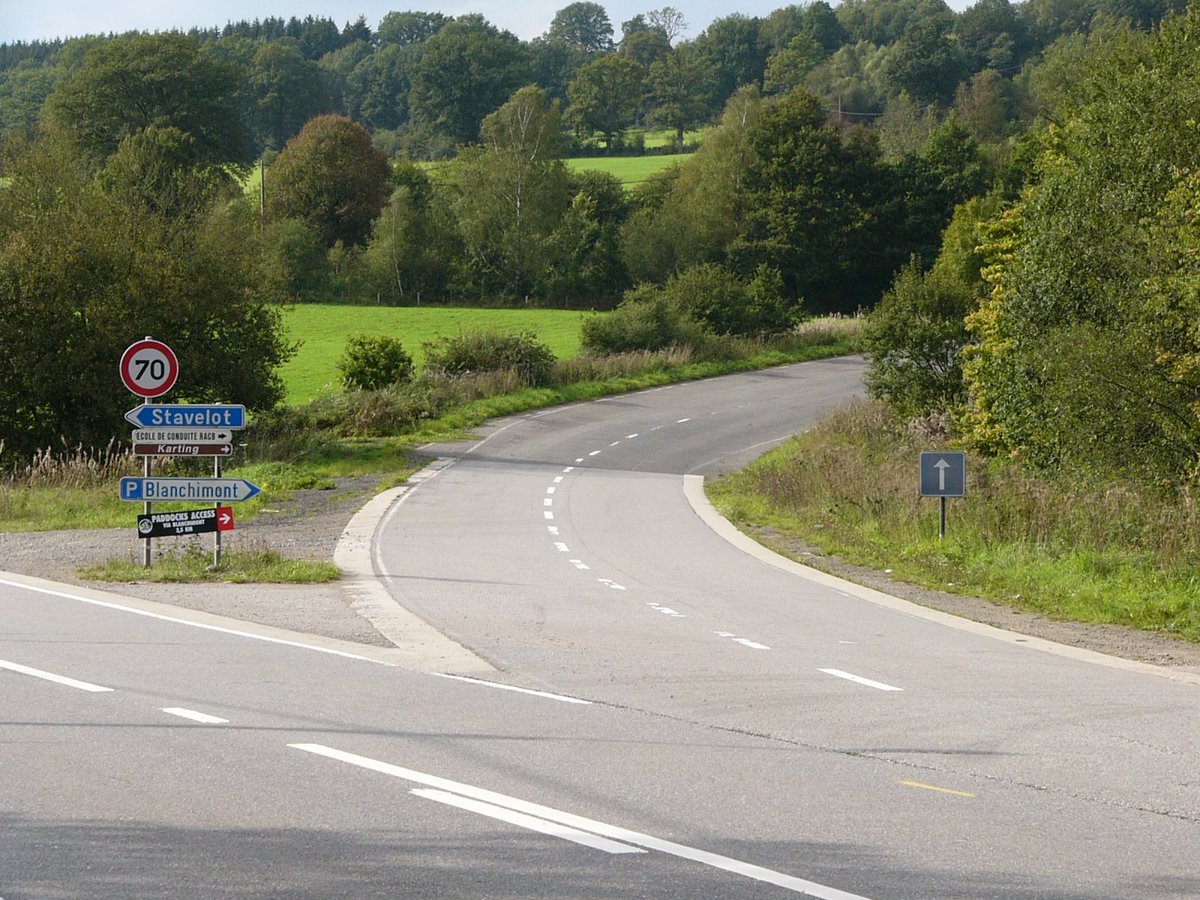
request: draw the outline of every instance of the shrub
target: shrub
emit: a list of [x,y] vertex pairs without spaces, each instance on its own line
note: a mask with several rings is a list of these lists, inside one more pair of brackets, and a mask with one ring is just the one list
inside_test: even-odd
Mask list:
[[403,348],[399,339],[387,336],[370,336],[361,334],[352,336],[347,341],[347,347],[337,366],[341,373],[343,385],[348,389],[377,390],[411,380],[414,369],[412,357]]
[[625,299],[617,309],[608,315],[589,318],[583,324],[581,335],[581,347],[585,352],[607,354],[662,350],[671,347],[689,346],[695,349],[705,348],[711,341],[711,337],[700,323],[685,312],[672,305],[653,287],[643,286],[627,293]]
[[691,267],[671,278],[662,290],[671,305],[703,323],[710,330],[719,335],[746,335],[787,331],[796,321],[795,309],[784,300],[782,279],[777,271],[761,265],[750,283],[745,282],[719,264],[707,263]]
[[530,386],[544,386],[551,383],[555,361],[554,353],[531,332],[508,333],[472,330],[453,337],[444,337],[437,341],[424,344],[426,373],[459,376],[483,372],[514,371]]

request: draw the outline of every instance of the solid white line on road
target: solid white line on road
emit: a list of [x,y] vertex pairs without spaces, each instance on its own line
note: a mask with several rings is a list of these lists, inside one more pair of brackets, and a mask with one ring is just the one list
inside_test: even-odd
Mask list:
[[288,744],[291,748],[336,760],[447,792],[526,814],[619,841],[703,864],[727,872],[778,886],[822,900],[865,900],[860,896],[749,863],[544,806],[485,789],[408,769],[318,744]]
[[430,673],[439,677],[502,690],[535,696],[578,705],[592,705],[591,701],[553,693],[520,687],[463,676],[441,673]]
[[0,660],[0,669],[5,669],[62,685],[90,692],[111,692],[115,689],[82,681],[4,660]]
[[164,708],[160,711],[203,724],[228,724],[229,720],[184,708]]
[[645,853],[644,849],[617,842],[574,828],[448,792],[424,788],[410,790],[412,794],[486,816],[544,834],[570,841],[612,854]]
[[884,691],[899,692],[903,692],[903,688],[890,685],[852,674],[838,669],[823,668],[818,671],[859,684]]
[[157,620],[213,632],[256,640],[274,644],[318,652],[353,660],[388,665],[392,664],[368,657],[322,646],[295,641],[177,617],[135,607],[5,579],[0,579],[0,584],[109,609],[125,612]]

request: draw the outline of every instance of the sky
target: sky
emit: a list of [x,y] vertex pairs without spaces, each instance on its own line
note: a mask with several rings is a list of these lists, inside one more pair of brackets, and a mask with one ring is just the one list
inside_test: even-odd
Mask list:
[[[555,13],[573,0],[555,0],[547,3],[513,2],[509,0],[313,0],[210,0],[198,3],[193,0],[119,0],[118,4],[91,0],[0,0],[0,44],[132,31],[162,31],[220,27],[231,21],[312,16],[332,19],[340,26],[364,16],[372,29],[387,12],[411,10],[434,11],[453,16],[479,12],[494,25],[527,40],[545,34]],[[688,3],[666,0],[624,0],[604,3],[618,40],[621,23],[640,13],[670,5],[682,11],[688,26],[682,37],[691,38],[716,19],[738,12],[750,16],[764,16],[777,8],[804,0],[704,0]],[[950,0],[952,8],[963,9],[968,0]]]

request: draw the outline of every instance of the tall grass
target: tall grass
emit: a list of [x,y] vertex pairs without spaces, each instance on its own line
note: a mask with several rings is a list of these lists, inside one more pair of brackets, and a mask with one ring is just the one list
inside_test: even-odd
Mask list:
[[1141,488],[1025,470],[1013,462],[968,456],[968,495],[950,502],[947,538],[938,539],[938,501],[918,496],[918,453],[946,446],[939,430],[900,421],[883,403],[858,402],[827,418],[821,425],[761,459],[745,471],[710,487],[717,506],[746,527],[766,526],[849,561],[892,570],[901,579],[932,587],[961,591],[1064,618],[1094,622],[1118,622],[1200,639],[1200,526],[1195,495],[1189,490],[1165,495],[1151,487]]

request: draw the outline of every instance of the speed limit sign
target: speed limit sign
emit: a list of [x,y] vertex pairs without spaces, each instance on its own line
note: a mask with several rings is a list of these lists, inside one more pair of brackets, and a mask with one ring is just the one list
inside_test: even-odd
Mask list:
[[148,338],[130,344],[121,357],[119,371],[124,384],[133,394],[146,398],[158,397],[169,391],[175,383],[178,376],[178,360],[170,347],[159,341]]

